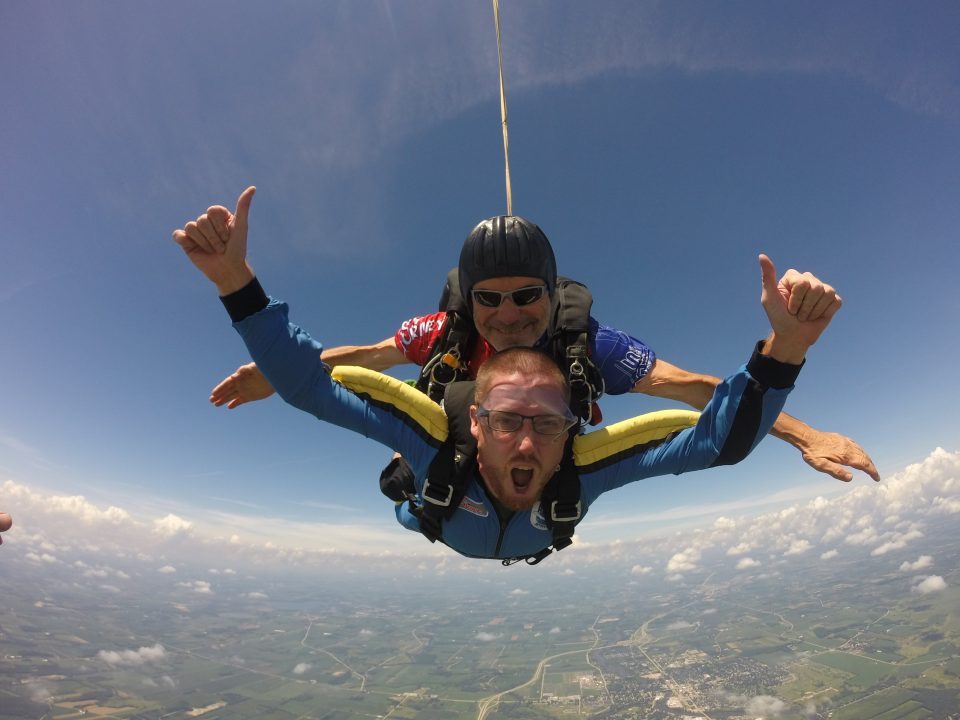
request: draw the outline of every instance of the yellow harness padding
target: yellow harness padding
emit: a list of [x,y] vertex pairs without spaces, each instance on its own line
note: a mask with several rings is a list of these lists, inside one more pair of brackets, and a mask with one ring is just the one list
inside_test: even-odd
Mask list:
[[619,422],[602,429],[576,436],[573,445],[574,464],[580,468],[610,459],[633,448],[666,438],[670,434],[695,425],[700,416],[699,412],[683,410],[663,410],[642,415]]
[[[663,439],[673,433],[695,425],[700,413],[683,410],[664,410],[646,414],[616,423],[605,428],[576,436],[573,445],[574,463],[579,468],[606,461],[633,448]],[[447,418],[443,409],[422,392],[395,378],[378,372],[355,366],[337,366],[330,372],[333,379],[356,394],[369,397],[373,403],[388,405],[403,414],[439,443],[445,442],[449,434]]]
[[367,396],[375,403],[389,405],[408,417],[439,443],[445,442],[449,434],[447,418],[442,408],[425,394],[405,383],[390,376],[361,367],[351,366],[337,366],[332,369],[331,376],[335,381],[357,394]]

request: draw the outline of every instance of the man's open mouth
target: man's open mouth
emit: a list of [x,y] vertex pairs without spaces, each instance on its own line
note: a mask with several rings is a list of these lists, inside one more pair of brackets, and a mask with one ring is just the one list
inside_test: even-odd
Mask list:
[[533,469],[529,467],[513,467],[510,472],[515,492],[519,494],[524,494],[530,486],[533,476]]

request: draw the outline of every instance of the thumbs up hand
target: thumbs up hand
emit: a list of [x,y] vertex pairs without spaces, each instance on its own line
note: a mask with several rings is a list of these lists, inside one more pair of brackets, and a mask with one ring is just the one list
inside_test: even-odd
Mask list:
[[183,228],[174,231],[173,238],[198,269],[216,285],[221,296],[229,294],[245,286],[255,275],[246,260],[249,210],[256,188],[252,186],[245,189],[238,199],[234,214],[222,206],[212,206],[195,221],[187,222]]
[[759,258],[762,280],[761,302],[771,324],[772,333],[765,344],[763,352],[781,361],[796,364],[802,362],[807,350],[815,343],[842,305],[842,300],[833,287],[823,282],[810,273],[801,273],[793,269],[788,270],[778,282],[774,264],[768,256],[761,254]]

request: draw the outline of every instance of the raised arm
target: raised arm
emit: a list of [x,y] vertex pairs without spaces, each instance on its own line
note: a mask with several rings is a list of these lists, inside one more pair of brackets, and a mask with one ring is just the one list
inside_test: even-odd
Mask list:
[[[202,215],[174,233],[174,239],[201,270],[210,277],[204,267],[214,267],[216,256],[224,253],[232,233],[242,232],[242,248],[232,245],[231,252],[246,251],[247,216],[255,189],[250,187],[240,196],[235,214],[222,206],[212,206]],[[274,389],[253,362],[239,367],[212,389],[209,399],[217,408],[225,404],[230,410],[246,403],[264,399],[274,394]],[[336,347],[324,350],[321,359],[332,367],[339,365],[354,365],[377,371],[382,371],[408,361],[396,347],[392,337],[371,345]],[[229,288],[246,277],[247,283],[253,277],[251,272],[248,278],[241,265],[235,263],[234,268],[239,274],[235,281],[229,284]],[[239,288],[229,289],[226,285],[223,290],[217,285],[222,297]]]
[[[818,430],[786,413],[781,413],[770,433],[796,447],[801,453],[803,460],[816,470],[846,482],[852,480],[853,475],[847,467],[863,471],[876,481],[880,479],[878,471],[870,457],[860,445],[850,438],[837,433]],[[652,370],[634,386],[633,391],[680,401],[700,409],[706,405],[720,379],[713,376],[686,371],[659,358]],[[839,308],[839,301],[833,288],[821,282],[810,274],[789,270],[777,284],[772,275],[764,281],[770,284],[770,293],[776,292],[785,298],[785,309],[787,316],[802,320],[820,316],[835,304]],[[767,256],[762,256],[768,265],[766,272],[774,272]]]
[[[246,260],[249,209],[255,188],[250,187],[239,197],[234,215],[221,206],[209,207],[207,212],[173,233],[173,238],[192,262],[215,286],[230,317],[255,361],[286,402],[327,422],[361,434],[404,454],[415,468],[425,469],[446,437],[447,421],[442,409],[419,392],[398,380],[375,372],[355,370],[347,379],[362,386],[362,391],[353,392],[348,382],[335,382],[322,359],[322,346],[301,329],[288,321],[286,303],[269,299]],[[389,403],[396,400],[391,407],[381,407],[380,402]],[[349,356],[349,352],[340,352],[340,361]],[[371,394],[378,396],[377,403],[369,399]]]

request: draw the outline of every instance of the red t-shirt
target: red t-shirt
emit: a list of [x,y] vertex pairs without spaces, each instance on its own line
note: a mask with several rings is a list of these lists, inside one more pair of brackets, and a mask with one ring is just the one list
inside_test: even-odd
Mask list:
[[[395,334],[394,340],[397,347],[410,362],[421,366],[429,360],[431,346],[441,334],[446,317],[446,313],[442,311],[434,314],[411,318],[403,323]],[[470,377],[475,378],[477,370],[496,351],[483,337],[477,337],[473,350],[467,364]]]

